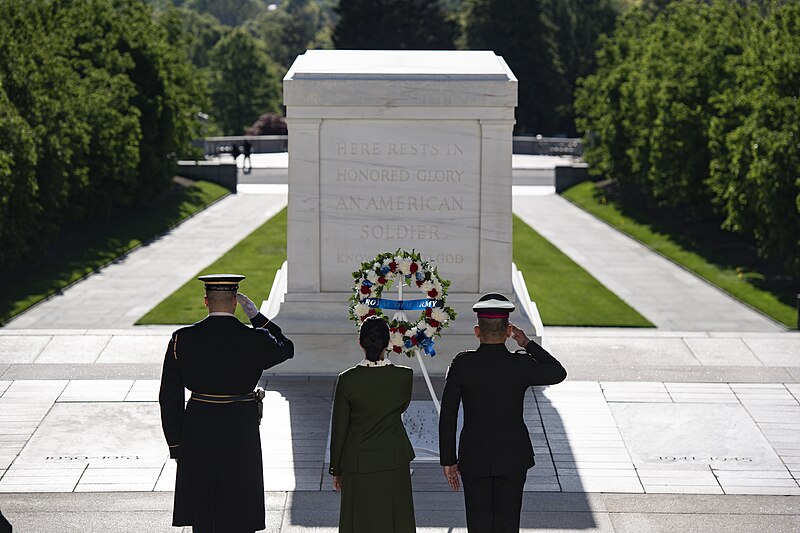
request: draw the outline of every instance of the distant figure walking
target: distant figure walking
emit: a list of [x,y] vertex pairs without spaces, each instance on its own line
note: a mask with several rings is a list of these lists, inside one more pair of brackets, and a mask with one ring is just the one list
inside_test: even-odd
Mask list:
[[334,490],[341,491],[339,533],[412,533],[416,531],[409,464],[415,455],[401,418],[411,401],[413,372],[410,368],[394,365],[385,357],[390,333],[388,325],[382,318],[370,317],[361,326],[359,341],[366,357],[356,366],[339,375],[334,398],[330,447],[330,473],[333,477]]
[[234,161],[235,164],[241,152],[240,151],[240,147],[238,144],[234,143],[232,146],[231,151]]
[[248,168],[252,168],[251,158],[250,160],[252,150],[252,146],[248,139],[244,141],[243,148],[244,158],[243,165],[243,169],[246,164]]

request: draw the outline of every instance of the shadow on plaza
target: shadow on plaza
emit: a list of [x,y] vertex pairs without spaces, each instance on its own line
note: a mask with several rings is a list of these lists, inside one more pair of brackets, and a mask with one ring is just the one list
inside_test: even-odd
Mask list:
[[[277,392],[287,401],[291,423],[291,444],[294,460],[295,490],[288,495],[285,504],[284,524],[308,527],[337,528],[340,496],[332,490],[331,479],[327,472],[328,464],[324,462],[336,377],[310,377],[264,376],[259,384],[267,390]],[[556,463],[574,470],[574,461],[560,416],[550,401],[543,394],[527,393],[535,399],[537,413],[533,416],[526,409],[526,415],[537,455],[537,465],[530,471],[523,499],[521,527],[529,529],[591,529],[597,526],[587,494],[578,486],[572,485],[563,493],[556,472]],[[414,461],[412,478],[417,527],[466,528],[462,491],[454,492],[448,488],[438,463]],[[418,377],[415,381],[413,400],[429,400],[430,396],[422,379]],[[437,395],[440,399],[445,380],[440,376],[432,378]],[[262,443],[268,458],[270,443],[267,434]],[[551,439],[555,436],[561,436],[556,446]],[[269,468],[265,466],[265,478],[270,475]],[[277,506],[272,511],[277,519]],[[264,481],[269,487],[269,478]]]

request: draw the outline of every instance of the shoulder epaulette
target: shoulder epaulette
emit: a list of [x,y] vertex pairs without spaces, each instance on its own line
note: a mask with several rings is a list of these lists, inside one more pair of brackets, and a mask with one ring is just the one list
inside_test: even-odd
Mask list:
[[178,338],[178,334],[177,332],[173,334],[173,355],[175,360],[177,360],[177,348]]

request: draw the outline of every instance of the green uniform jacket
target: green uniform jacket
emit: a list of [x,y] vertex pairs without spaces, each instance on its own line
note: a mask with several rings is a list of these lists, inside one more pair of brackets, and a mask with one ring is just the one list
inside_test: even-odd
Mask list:
[[330,450],[330,475],[341,475],[343,471],[361,474],[408,467],[409,462],[414,458],[414,452],[403,425],[401,416],[411,401],[413,370],[407,367],[389,365],[381,367],[367,367],[357,366],[340,374],[337,384],[333,408]]

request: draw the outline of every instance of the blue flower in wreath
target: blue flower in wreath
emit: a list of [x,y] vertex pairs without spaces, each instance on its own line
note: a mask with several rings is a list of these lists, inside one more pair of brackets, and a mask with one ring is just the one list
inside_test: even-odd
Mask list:
[[406,339],[404,342],[404,348],[409,349],[411,349],[413,346],[411,339]]
[[388,265],[385,265],[380,268],[381,273],[384,275],[388,274],[390,271],[390,269]]
[[363,279],[362,281],[362,285],[369,287],[372,287],[373,285],[374,284],[367,279]]
[[424,273],[420,272],[422,271],[417,271],[416,274],[416,279],[420,281],[424,281],[425,277]]

